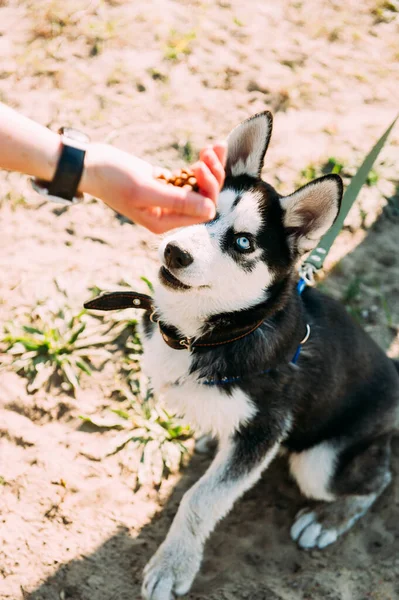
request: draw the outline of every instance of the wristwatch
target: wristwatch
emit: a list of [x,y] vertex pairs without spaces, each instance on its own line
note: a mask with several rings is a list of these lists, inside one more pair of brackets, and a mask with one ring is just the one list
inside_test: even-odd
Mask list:
[[35,178],[31,178],[31,183],[34,190],[48,199],[61,204],[72,204],[77,202],[83,198],[83,194],[78,189],[83,172],[85,155],[87,147],[90,141],[89,137],[85,134],[75,129],[63,127],[59,131],[61,138],[61,151],[53,179],[49,182]]

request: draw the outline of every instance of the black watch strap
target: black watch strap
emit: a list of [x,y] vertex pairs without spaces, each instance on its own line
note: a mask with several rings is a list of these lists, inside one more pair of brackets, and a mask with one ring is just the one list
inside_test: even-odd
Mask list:
[[58,131],[61,137],[61,149],[54,176],[51,182],[36,179],[32,179],[31,182],[35,191],[55,201],[67,204],[75,202],[84,197],[82,193],[78,192],[79,185],[83,174],[86,149],[90,140],[87,136],[79,131],[69,128],[62,128]]
[[87,150],[63,144],[61,152],[53,179],[48,186],[48,191],[49,195],[65,199],[71,201],[76,197],[78,188],[83,173],[85,154]]

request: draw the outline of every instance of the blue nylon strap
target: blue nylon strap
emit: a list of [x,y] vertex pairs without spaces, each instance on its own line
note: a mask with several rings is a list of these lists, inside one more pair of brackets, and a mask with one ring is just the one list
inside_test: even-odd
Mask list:
[[307,285],[306,281],[302,278],[300,278],[297,284],[297,290],[299,294],[300,296],[304,290],[305,289]]
[[[306,281],[302,278],[300,278],[297,284],[297,290],[299,294],[300,296],[304,290],[307,286],[307,285]],[[301,343],[300,343],[296,351],[292,360],[291,359],[291,364],[296,364],[299,358],[303,344]]]
[[292,360],[291,359],[291,364],[296,364],[300,355],[302,347],[302,342],[298,347]]

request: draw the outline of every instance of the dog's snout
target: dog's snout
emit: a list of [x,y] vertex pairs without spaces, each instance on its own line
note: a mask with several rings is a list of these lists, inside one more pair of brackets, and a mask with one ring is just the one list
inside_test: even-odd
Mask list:
[[164,254],[165,261],[168,268],[180,269],[189,266],[193,262],[193,258],[191,254],[187,251],[183,250],[178,246],[172,243],[168,243],[165,249]]

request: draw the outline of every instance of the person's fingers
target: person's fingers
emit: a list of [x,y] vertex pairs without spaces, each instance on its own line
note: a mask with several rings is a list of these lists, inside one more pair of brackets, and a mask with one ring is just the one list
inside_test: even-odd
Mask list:
[[161,167],[154,167],[153,170],[153,177],[156,178],[162,176],[168,179],[171,177],[171,173],[168,169]]
[[228,146],[227,148],[227,142],[222,141],[220,142],[214,143],[212,147],[214,151],[218,157],[224,169],[226,165],[227,155]]
[[[140,196],[137,203],[140,208],[152,207],[156,206],[165,209],[174,214],[190,216],[198,220],[208,220],[213,218],[215,214],[215,209],[214,204],[211,199],[188,189],[170,185],[165,185],[154,180],[155,181],[148,182],[140,188]],[[205,193],[205,196],[209,195]]]
[[161,209],[156,210],[152,209],[148,211],[144,209],[136,211],[134,219],[135,223],[139,224],[145,227],[155,234],[161,234],[173,229],[197,224],[208,220],[210,219],[194,217],[187,215],[181,215],[162,211]]
[[225,175],[223,166],[218,156],[212,147],[208,147],[200,151],[200,158],[207,166],[216,179],[220,188],[222,187],[224,180]]
[[219,184],[216,178],[212,173],[208,166],[204,162],[200,161],[192,166],[192,169],[196,178],[200,193],[209,198],[210,198],[215,204],[219,193]]

